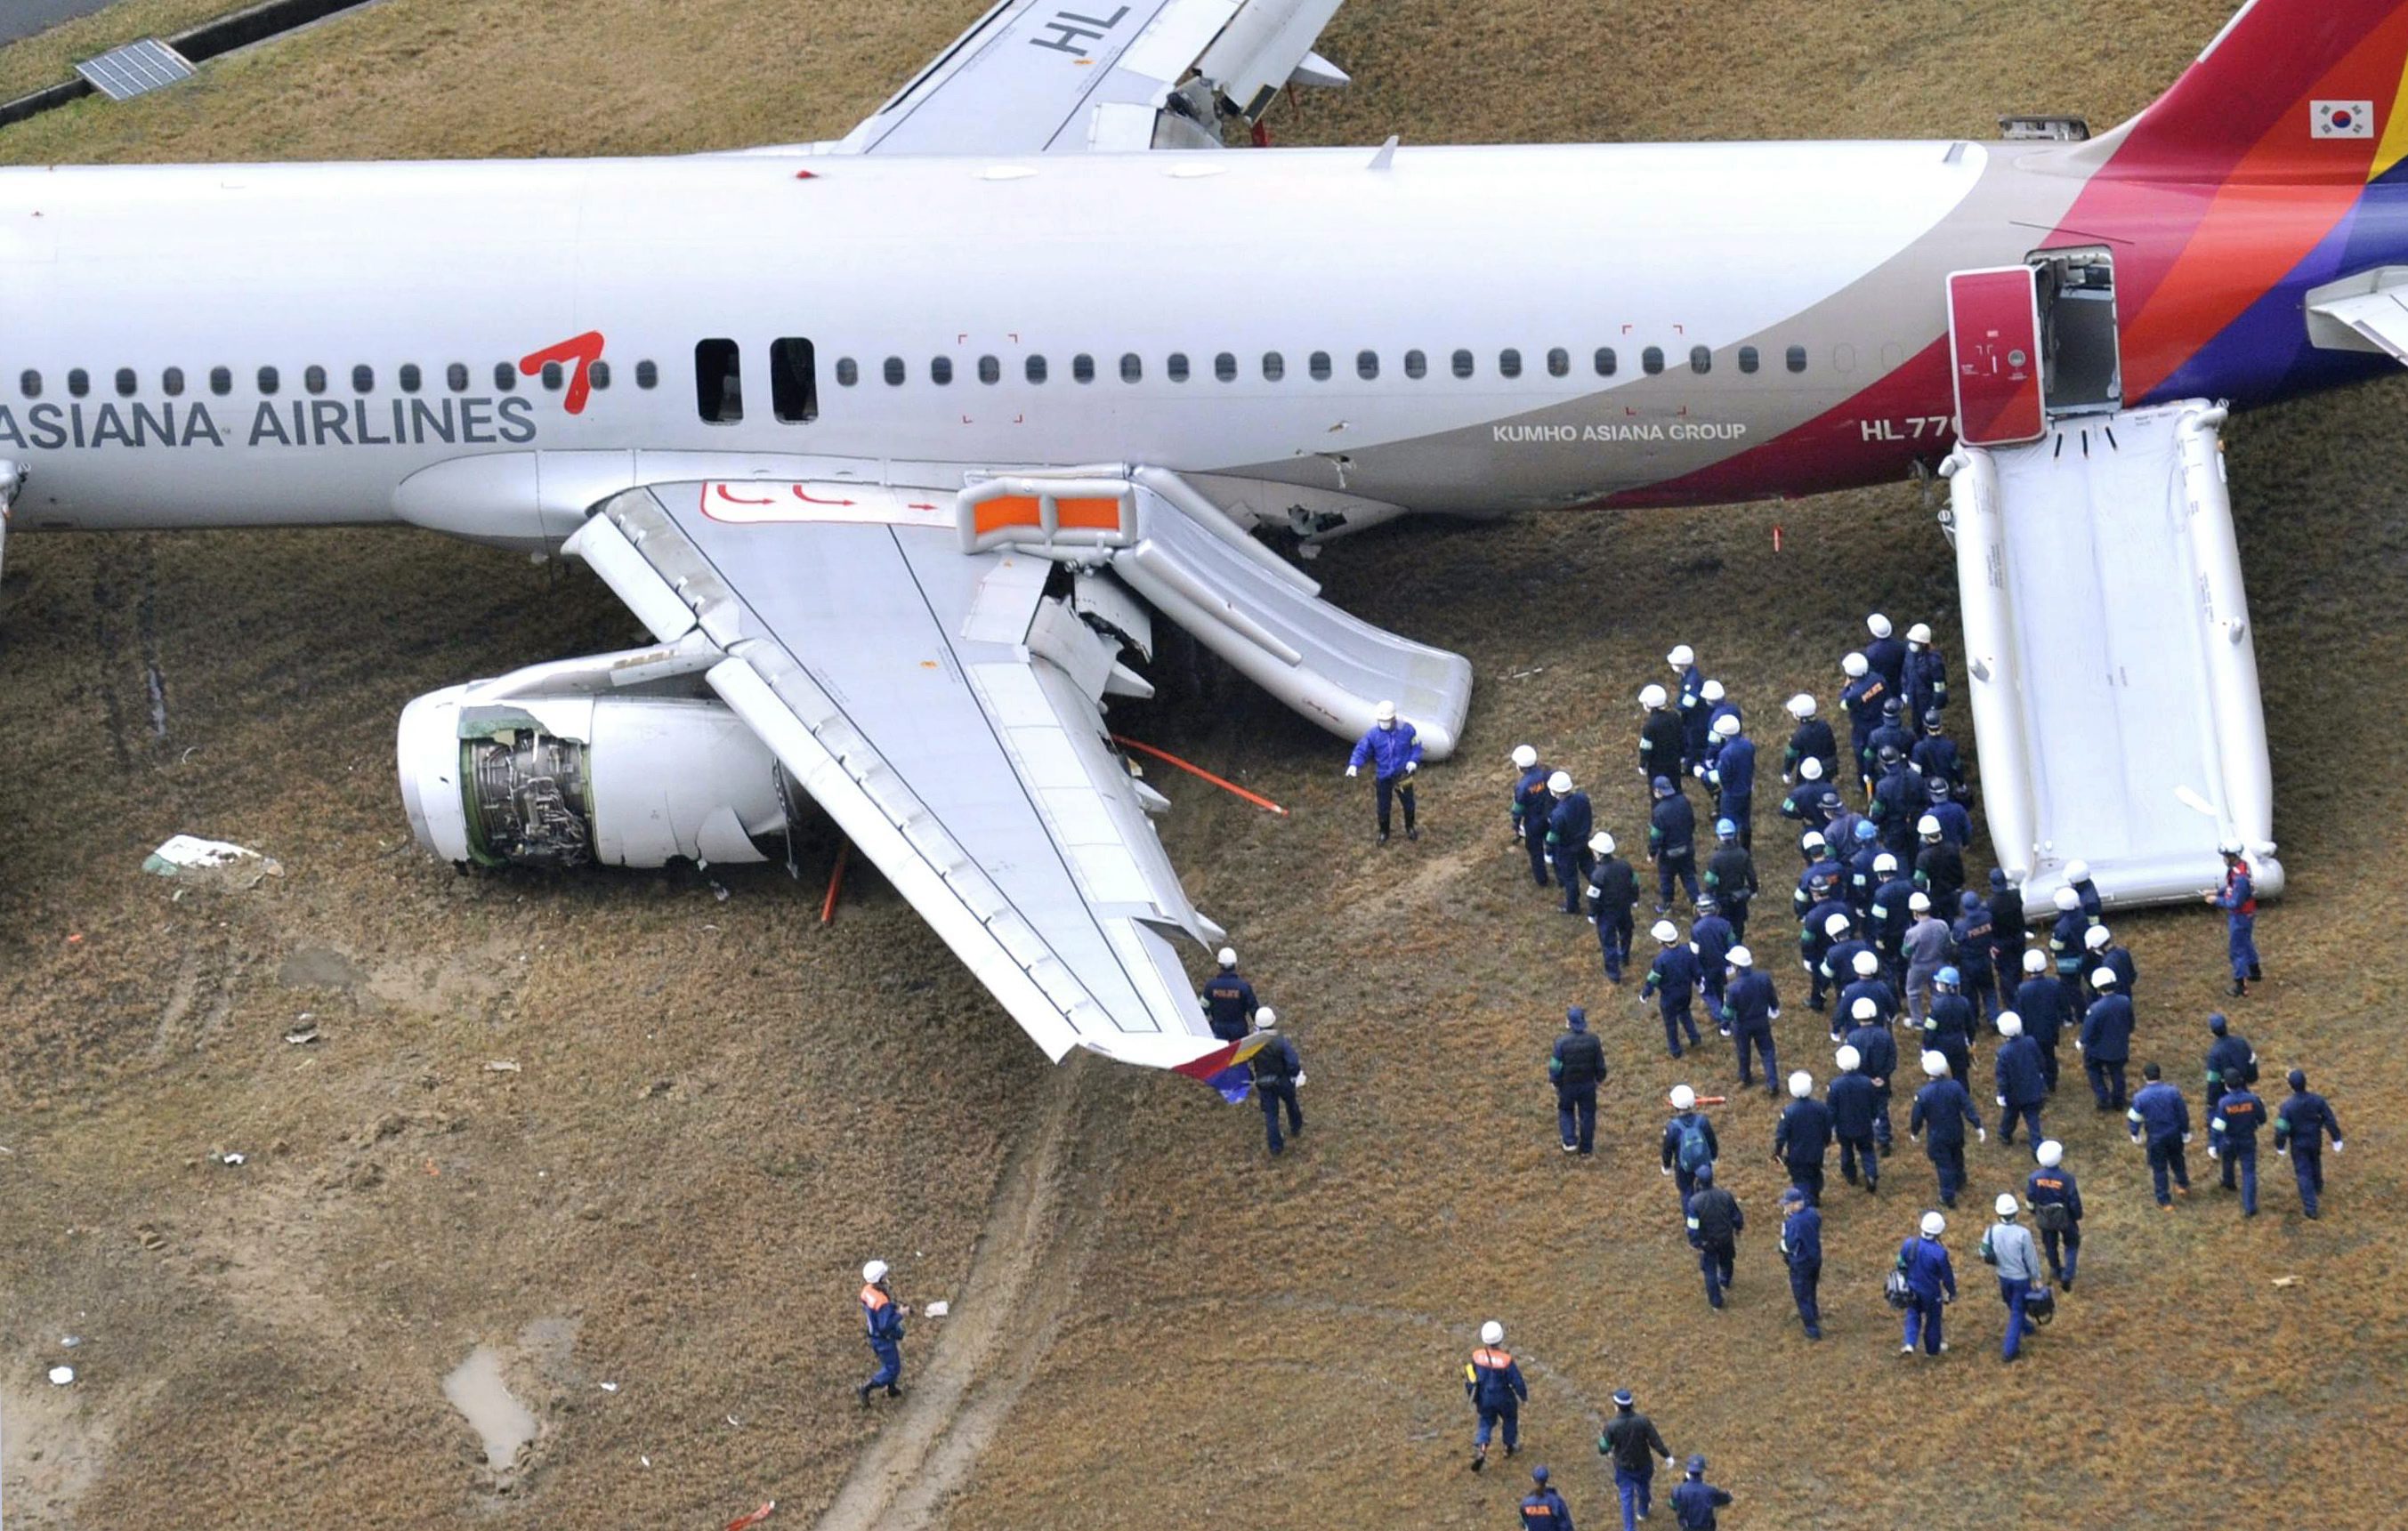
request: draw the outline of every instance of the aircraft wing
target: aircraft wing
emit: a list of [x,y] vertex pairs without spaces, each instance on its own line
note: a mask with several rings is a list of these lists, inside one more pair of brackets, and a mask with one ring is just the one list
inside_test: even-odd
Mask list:
[[1099,703],[1106,691],[1142,696],[1149,688],[1117,662],[1120,644],[1080,615],[1072,576],[1041,552],[1003,546],[970,551],[953,492],[752,481],[665,483],[628,490],[603,503],[568,544],[665,643],[696,632],[721,653],[707,680],[1054,1061],[1077,1046],[1125,1061],[1205,1075],[1227,1061],[1231,1046],[1211,1037],[1175,942],[1182,937],[1211,945],[1223,934],[1190,903],[1148,818],[1168,803],[1136,780],[1110,743]]
[[1347,77],[1310,50],[1341,0],[1000,0],[914,79],[835,147],[838,152],[1020,155],[1043,152],[1219,147],[1219,123],[1229,115],[1254,122],[1288,82],[1343,85]]

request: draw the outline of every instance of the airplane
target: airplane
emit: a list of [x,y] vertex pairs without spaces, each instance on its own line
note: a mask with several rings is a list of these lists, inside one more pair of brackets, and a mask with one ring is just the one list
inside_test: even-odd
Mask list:
[[398,723],[399,781],[417,840],[455,864],[639,866],[768,858],[807,799],[817,802],[1054,1061],[1075,1049],[1209,1078],[1241,1055],[1205,1027],[1186,954],[1224,937],[1186,894],[1149,821],[1168,805],[1127,766],[1104,715],[1113,698],[1143,696],[1157,621],[1181,626],[1310,719],[1350,737],[1392,700],[1444,759],[1469,706],[1469,663],[1353,619],[1257,533],[1281,534],[1301,551],[1403,515],[1727,503],[1891,481],[1959,460],[1966,439],[2083,445],[2182,400],[2256,405],[2387,372],[2408,347],[2408,5],[2392,0],[2252,0],[2153,106],[2098,137],[2068,118],[2025,121],[2000,140],[1300,150],[1245,146],[1282,91],[1345,82],[1312,49],[1339,0],[1003,0],[844,140],[655,160],[18,168],[0,176],[0,495],[16,528],[138,529],[394,522],[584,561],[652,636],[627,651],[539,663],[411,701]]

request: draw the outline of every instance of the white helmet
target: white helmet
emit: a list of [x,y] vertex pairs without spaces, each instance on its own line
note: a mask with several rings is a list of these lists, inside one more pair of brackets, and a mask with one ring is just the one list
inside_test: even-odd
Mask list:
[[2016,1216],[2020,1209],[2017,1199],[2012,1193],[2001,1193],[1996,1199],[1994,1206],[1998,1216],[2001,1219],[2012,1219]]
[[1845,912],[1835,911],[1825,921],[1825,934],[1836,939],[1849,929],[1850,923],[1849,916]]
[[1785,705],[1785,710],[1795,719],[1801,722],[1815,716],[1817,711],[1817,702],[1812,694],[1802,693],[1792,696]]
[[1820,757],[1809,755],[1799,763],[1799,773],[1803,780],[1809,782],[1820,781],[1823,778],[1824,768]]
[[2242,856],[2244,849],[2243,843],[2237,838],[2227,837],[2218,842],[2218,851],[2221,855],[2235,857]]
[[1805,1098],[1812,1094],[1813,1082],[1811,1073],[1799,1069],[1789,1076],[1787,1083],[1790,1095],[1794,1098]]
[[882,1259],[873,1259],[866,1263],[862,1270],[862,1279],[866,1284],[874,1285],[885,1280],[889,1273],[889,1265]]
[[1906,634],[1906,638],[1909,643],[1928,646],[1931,641],[1931,630],[1927,623],[1917,622],[1911,625]]
[[1673,923],[1668,920],[1659,920],[1651,928],[1650,935],[1660,943],[1669,944],[1675,943],[1679,938],[1679,933]]
[[1937,838],[1942,833],[1942,826],[1936,816],[1927,813],[1919,818],[1916,826],[1917,835],[1925,838]]
[[1752,968],[1754,960],[1752,952],[1745,945],[1735,945],[1727,952],[1727,961],[1730,966],[1742,969]]
[[1270,1030],[1275,1028],[1277,1022],[1277,1012],[1269,1006],[1259,1006],[1255,1013],[1254,1023],[1257,1030]]
[[2064,877],[2069,883],[2080,883],[2089,880],[2091,872],[2086,861],[2077,859],[2067,862],[2064,867]]
[[1562,795],[1570,793],[1573,788],[1572,779],[1568,772],[1557,770],[1550,776],[1547,785],[1551,794]]
[[1218,951],[1216,957],[1218,965],[1223,967],[1235,967],[1238,959],[1233,948],[1225,946]]
[[1842,1044],[1835,1052],[1835,1064],[1842,1071],[1852,1071],[1858,1067],[1861,1063],[1861,1054],[1856,1047]]
[[1383,699],[1375,707],[1373,717],[1374,723],[1386,723],[1395,721],[1398,715],[1395,702]]
[[2094,971],[2090,980],[2094,988],[2103,990],[2114,987],[2119,980],[2115,969],[2103,966]]
[[1661,708],[1667,705],[1668,696],[1665,688],[1658,684],[1649,683],[1641,688],[1638,694],[1638,701],[1641,707],[1650,709]]
[[1880,965],[1878,956],[1873,952],[1864,951],[1856,953],[1852,961],[1853,971],[1860,977],[1872,977],[1877,971]]
[[2044,952],[2037,949],[2027,951],[2024,956],[2023,963],[2024,971],[2032,975],[2041,975],[2048,969],[2048,959]]
[[1909,900],[1909,909],[1912,913],[1928,913],[1931,907],[1930,901],[1927,894],[1917,891],[1911,894]]
[[1928,1211],[1922,1216],[1919,1226],[1923,1236],[1927,1238],[1937,1238],[1945,1231],[1946,1224],[1944,1217],[1938,1211]]
[[1851,1015],[1854,1020],[1870,1023],[1875,1021],[1880,1013],[1877,1002],[1870,996],[1863,996],[1855,1001],[1851,1009]]
[[1894,872],[1899,869],[1899,863],[1895,854],[1885,851],[1877,854],[1873,864],[1873,869],[1876,873]]
[[1493,1320],[1483,1324],[1480,1333],[1481,1343],[1487,1346],[1495,1346],[1502,1343],[1505,1332],[1501,1324]]
[[1525,744],[1516,747],[1512,753],[1511,763],[1515,768],[1527,770],[1538,763],[1538,753],[1533,746]]
[[1828,842],[1821,831],[1809,830],[1799,839],[1801,851],[1819,851],[1827,848]]
[[1725,738],[1736,737],[1741,732],[1741,722],[1736,714],[1725,713],[1714,720],[1712,731],[1715,736]]
[[2081,901],[2079,894],[2071,886],[2060,886],[2053,895],[2053,904],[2061,912],[2071,912],[2079,908]]
[[1928,1077],[1936,1079],[1946,1076],[1949,1071],[1947,1057],[1936,1051],[1927,1051],[1921,1054],[1921,1067]]
[[1843,674],[1852,679],[1863,678],[1868,672],[1869,664],[1862,652],[1851,652],[1842,657],[1842,665]]
[[1876,612],[1867,618],[1866,624],[1870,635],[1876,639],[1888,638],[1892,634],[1892,624],[1885,615]]
[[2035,1151],[2035,1158],[2042,1167],[2056,1167],[2062,1162],[2063,1147],[2058,1141],[2051,1139],[2042,1142]]
[[1997,1019],[1996,1024],[2000,1036],[2012,1038],[2023,1036],[2023,1025],[2018,1014],[2012,1010],[2001,1010]]
[[2112,938],[2110,929],[2103,925],[2096,925],[2089,928],[2085,937],[2086,945],[2088,950],[2095,952],[2106,947]]
[[1668,665],[1676,669],[1684,669],[1695,663],[1695,654],[1691,646],[1682,643],[1674,646],[1666,656]]
[[1592,853],[1601,856],[1612,854],[1616,842],[1609,832],[1599,831],[1593,835],[1589,842],[1589,848]]
[[1685,1111],[1693,1109],[1696,1103],[1696,1096],[1693,1088],[1686,1084],[1675,1085],[1669,1094],[1669,1101],[1675,1110]]
[[1700,688],[1700,698],[1708,702],[1719,702],[1727,698],[1727,692],[1722,682],[1716,679],[1707,679]]

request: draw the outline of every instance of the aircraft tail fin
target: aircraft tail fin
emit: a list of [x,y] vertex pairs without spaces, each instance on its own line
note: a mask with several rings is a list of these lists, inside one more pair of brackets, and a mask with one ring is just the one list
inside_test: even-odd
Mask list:
[[2389,173],[2408,152],[2408,0],[2248,0],[2167,92],[2141,114],[2084,149],[2107,175],[2211,181],[2370,181]]

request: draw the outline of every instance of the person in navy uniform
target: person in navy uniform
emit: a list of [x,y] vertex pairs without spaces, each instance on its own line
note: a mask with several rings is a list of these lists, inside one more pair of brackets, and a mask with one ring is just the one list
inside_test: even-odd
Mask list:
[[2206,895],[2206,901],[2213,907],[2225,910],[2228,916],[2229,956],[2232,971],[2231,993],[2236,998],[2245,994],[2247,982],[2262,980],[2262,970],[2253,934],[2257,906],[2252,871],[2238,839],[2226,839],[2219,848],[2225,862],[2225,876],[2221,888]]
[[1715,790],[1719,816],[1734,823],[1742,845],[1752,845],[1752,799],[1756,762],[1756,743],[1743,733],[1742,720],[1735,713],[1726,712],[1713,724],[1713,737],[1719,742],[1705,774],[1708,784]]
[[1783,1193],[1784,1216],[1779,1247],[1787,1266],[1792,1294],[1807,1339],[1820,1340],[1818,1289],[1822,1262],[1821,1214],[1801,1187],[1794,1184]]
[[1825,778],[1826,768],[1820,757],[1809,754],[1799,762],[1798,771],[1799,780],[1782,802],[1780,810],[1784,817],[1798,821],[1808,830],[1822,832],[1842,809],[1842,800],[1838,788]]
[[1637,760],[1642,780],[1651,780],[1657,777],[1681,774],[1686,744],[1685,726],[1662,686],[1651,683],[1641,688],[1638,699],[1643,714]]
[[1700,1039],[1691,1012],[1692,1002],[1700,983],[1697,953],[1681,940],[1676,927],[1668,920],[1658,920],[1650,932],[1661,947],[1641,986],[1641,1003],[1654,997],[1658,1003],[1670,1055],[1676,1059],[1684,1054],[1680,1034],[1685,1030],[1689,1046],[1697,1046]]
[[1689,945],[1698,961],[1700,992],[1708,1016],[1718,1019],[1723,1009],[1727,979],[1727,955],[1739,944],[1728,922],[1722,917],[1718,903],[1712,895],[1701,892],[1696,903],[1697,912],[1691,925]]
[[1276,1032],[1277,1016],[1270,1006],[1258,1007],[1255,1015],[1255,1029],[1265,1037],[1265,1045],[1252,1055],[1248,1063],[1254,1089],[1265,1117],[1268,1149],[1275,1157],[1283,1152],[1284,1144],[1280,1126],[1280,1115],[1283,1106],[1288,1118],[1288,1134],[1300,1135],[1304,1123],[1296,1091],[1306,1080],[1295,1044]]
[[1712,1123],[1696,1108],[1696,1095],[1692,1087],[1684,1084],[1674,1086],[1668,1095],[1674,1113],[1669,1121],[1660,1142],[1662,1173],[1675,1178],[1676,1189],[1685,1206],[1697,1184],[1697,1171],[1713,1163],[1719,1156],[1719,1144]]
[[1819,1206],[1824,1181],[1824,1164],[1834,1131],[1832,1113],[1827,1104],[1814,1096],[1813,1077],[1801,1069],[1791,1074],[1786,1084],[1791,1099],[1777,1123],[1772,1153],[1784,1166],[1794,1187],[1802,1192],[1810,1205]]
[[2126,1066],[2129,1060],[2134,1017],[2131,1000],[2115,991],[2119,980],[2112,968],[2101,967],[2092,975],[2091,983],[2100,993],[2085,1015],[2077,1045],[2081,1051],[2099,1111],[2123,1109],[2126,1105]]
[[1612,1395],[1616,1414],[1604,1424],[1596,1446],[1599,1453],[1611,1460],[1621,1510],[1624,1531],[1635,1531],[1635,1521],[1648,1518],[1655,1464],[1659,1457],[1669,1468],[1674,1461],[1662,1437],[1648,1416],[1636,1410],[1633,1393],[1625,1387]]
[[1678,694],[1675,709],[1682,727],[1683,753],[1668,765],[1683,770],[1703,759],[1712,710],[1705,696],[1707,678],[1696,662],[1694,651],[1688,644],[1677,644],[1666,654],[1667,665],[1673,671]]
[[1512,1356],[1502,1348],[1505,1332],[1501,1324],[1492,1319],[1482,1325],[1480,1344],[1465,1366],[1465,1391],[1476,1409],[1475,1448],[1469,1466],[1475,1473],[1484,1469],[1490,1441],[1500,1424],[1506,1453],[1509,1457],[1518,1453],[1518,1407],[1527,1396],[1526,1385]]
[[2278,1154],[2291,1158],[2304,1215],[2311,1220],[2320,1217],[2319,1199],[2323,1191],[2322,1147],[2328,1135],[2336,1156],[2344,1150],[2339,1121],[2325,1097],[2309,1090],[2306,1072],[2295,1068],[2286,1075],[2291,1094],[2275,1112],[2273,1141]]
[[1899,1057],[1897,1045],[1888,1024],[1868,1007],[1868,1001],[1858,1000],[1853,1026],[1843,1040],[1859,1054],[1861,1069],[1875,1086],[1876,1107],[1874,1132],[1880,1154],[1885,1158],[1891,1151],[1893,1134],[1890,1110]]
[[1520,1512],[1525,1531],[1575,1531],[1570,1510],[1561,1494],[1551,1486],[1549,1468],[1541,1464],[1532,1469],[1533,1489],[1521,1502]]
[[1704,1481],[1708,1463],[1702,1454],[1692,1454],[1687,1460],[1685,1480],[1673,1490],[1670,1498],[1678,1526],[1684,1531],[1717,1531],[1717,1510],[1732,1504],[1731,1494]]
[[1951,1077],[1962,1082],[1971,1080],[1971,1048],[1976,1022],[1971,1001],[1961,993],[1961,976],[1955,966],[1942,966],[1933,977],[1934,989],[1922,1023],[1922,1049],[1940,1052],[1948,1061]]
[[1795,725],[1784,756],[1782,781],[1787,785],[1797,780],[1802,761],[1812,757],[1821,763],[1816,780],[1837,780],[1840,751],[1830,723],[1818,716],[1819,707],[1812,694],[1796,694],[1784,706]]
[[2120,992],[2128,997],[2136,995],[2137,966],[2128,950],[2114,944],[2113,932],[2101,923],[2092,925],[2085,934],[2086,966],[2094,975],[2102,966],[2116,973]]
[[1509,814],[1516,839],[1526,851],[1533,880],[1541,889],[1551,886],[1544,835],[1550,804],[1546,788],[1553,768],[1541,762],[1534,746],[1517,746],[1511,758],[1517,774]]
[[1557,1095],[1559,1136],[1563,1152],[1586,1156],[1593,1154],[1598,1089],[1610,1073],[1599,1038],[1588,1029],[1584,1008],[1575,1006],[1568,1008],[1565,1034],[1555,1043],[1548,1070]]
[[2161,1210],[2172,1210],[2172,1199],[2168,1184],[2170,1174],[2176,1189],[2186,1197],[2189,1188],[2184,1146],[2191,1140],[2191,1123],[2186,1103],[2180,1090],[2162,1080],[2158,1066],[2154,1061],[2143,1067],[2144,1086],[2133,1095],[2128,1113],[2131,1141],[2145,1148],[2152,1175],[2155,1200]]
[[2022,962],[2026,977],[2014,993],[2012,1008],[2022,1020],[2025,1032],[2040,1048],[2045,1086],[2054,1095],[2058,1080],[2057,1046],[2071,1015],[2062,984],[2050,970],[2048,954],[2036,949],[2024,952]]
[[1986,1141],[1986,1133],[1963,1085],[1950,1076],[1949,1061],[1938,1052],[1926,1052],[1922,1056],[1922,1068],[1930,1080],[1918,1092],[1913,1106],[1910,1122],[1910,1138],[1926,1141],[1926,1152],[1935,1166],[1942,1204],[1952,1208],[1965,1179],[1964,1144],[1965,1127],[1971,1126],[1979,1141]]
[[1575,789],[1571,776],[1558,769],[1547,780],[1550,798],[1544,841],[1565,900],[1561,911],[1568,915],[1581,915],[1581,887],[1592,865],[1587,845],[1594,829],[1589,795]]
[[2048,1094],[2039,1045],[2025,1034],[2021,1017],[2013,1010],[2000,1013],[1996,1023],[2002,1039],[1995,1059],[1996,1099],[2000,1110],[2001,1142],[2012,1145],[2018,1121],[2028,1128],[2028,1138],[2036,1147],[2042,1140],[2041,1110]]
[[1927,623],[1912,623],[1906,635],[1907,652],[1901,667],[1901,684],[1913,717],[1928,718],[1936,716],[1948,702],[1944,657],[1933,643],[1931,629]]
[[1993,867],[1988,876],[1988,901],[1993,944],[1993,966],[2000,986],[2001,1004],[2006,1004],[2007,989],[2020,975],[2028,940],[2021,890],[2014,884],[2003,870]]
[[865,1316],[868,1343],[880,1366],[870,1379],[855,1390],[862,1408],[868,1409],[873,1391],[882,1388],[889,1397],[901,1397],[899,1380],[902,1368],[900,1342],[906,1335],[902,1320],[910,1314],[910,1307],[894,1302],[889,1288],[889,1266],[883,1260],[872,1259],[864,1266],[859,1300]]
[[1874,1124],[1880,1108],[1879,1094],[1870,1077],[1864,1071],[1862,1057],[1856,1047],[1843,1045],[1834,1054],[1839,1071],[1827,1090],[1827,1104],[1830,1109],[1833,1130],[1840,1146],[1842,1173],[1849,1184],[1858,1183],[1861,1162],[1863,1185],[1869,1193],[1877,1193],[1879,1174]]
[[2258,1207],[2257,1153],[2258,1130],[2267,1123],[2268,1112],[2264,1101],[2248,1088],[2242,1069],[2235,1067],[2224,1071],[2225,1093],[2209,1119],[2211,1136],[2210,1153],[2221,1162],[2223,1188],[2235,1190],[2237,1175],[2243,1216],[2256,1217]]
[[1895,695],[1902,692],[1908,646],[1894,636],[1893,625],[1885,615],[1876,612],[1867,616],[1866,624],[1871,639],[1863,651],[1870,670],[1885,681],[1888,694]]
[[1728,953],[1728,987],[1718,1016],[1722,1031],[1732,1037],[1737,1055],[1739,1084],[1743,1089],[1751,1085],[1750,1066],[1753,1054],[1760,1054],[1768,1095],[1773,1093],[1777,1068],[1772,1024],[1780,1016],[1780,1003],[1771,977],[1756,969],[1752,952],[1745,947],[1733,947]]
[[1610,981],[1619,986],[1630,956],[1639,884],[1635,866],[1615,855],[1617,845],[1610,832],[1597,831],[1588,841],[1594,862],[1586,875],[1590,920],[1597,927],[1605,975]]
[[1863,797],[1871,800],[1875,768],[1869,740],[1881,723],[1883,702],[1893,691],[1883,678],[1871,671],[1865,654],[1855,651],[1842,657],[1842,666],[1846,681],[1837,699],[1850,720],[1849,768],[1857,780]]
[[1956,1298],[1956,1285],[1950,1258],[1941,1239],[1946,1229],[1945,1218],[1938,1211],[1927,1211],[1921,1218],[1919,1235],[1905,1241],[1899,1249],[1895,1267],[1904,1275],[1910,1301],[1904,1311],[1902,1354],[1914,1354],[1919,1344],[1926,1354],[1940,1354],[1947,1348],[1942,1333],[1942,1308]]
[[1925,736],[1916,741],[1909,756],[1911,766],[1925,779],[1945,780],[1950,784],[1952,794],[1961,801],[1965,786],[1965,777],[1960,748],[1944,732],[1944,720],[1940,710],[1934,707],[1920,713]]
[[1959,913],[1951,929],[1956,962],[1968,999],[1976,1003],[1982,1019],[1994,1019],[2002,1008],[2000,976],[1993,965],[1996,950],[1989,907],[1978,893],[1967,889],[1959,894]]
[[1226,1041],[1241,1040],[1251,1029],[1259,1005],[1251,983],[1236,971],[1237,956],[1232,948],[1223,947],[1217,954],[1219,972],[1204,985],[1201,996],[1212,1036]]
[[1699,1166],[1693,1175],[1696,1188],[1687,1197],[1684,1208],[1686,1235],[1692,1247],[1697,1250],[1709,1306],[1717,1310],[1725,1307],[1723,1289],[1732,1282],[1737,1237],[1744,1228],[1744,1215],[1732,1193],[1715,1184],[1712,1162]]
[[1389,840],[1392,796],[1401,804],[1407,839],[1417,840],[1414,792],[1412,781],[1422,757],[1422,747],[1412,723],[1398,719],[1394,702],[1383,700],[1375,707],[1373,725],[1354,745],[1345,774],[1353,779],[1367,762],[1374,767],[1377,844],[1384,845]]
[[1702,889],[1714,897],[1721,912],[1731,925],[1734,942],[1744,942],[1748,909],[1759,887],[1750,848],[1738,843],[1738,826],[1729,819],[1718,819],[1714,826],[1717,843],[1702,876]]
[[2054,1139],[2042,1142],[2036,1151],[2037,1168],[2028,1177],[2025,1198],[2032,1210],[2049,1271],[2062,1290],[2070,1291],[2077,1273],[2084,1209],[2076,1176],[2063,1166],[2063,1146]]
[[1700,893],[1697,870],[1695,810],[1672,778],[1659,777],[1652,784],[1655,802],[1651,812],[1648,849],[1658,873],[1659,895],[1656,913],[1667,913],[1671,907],[1676,880],[1694,906]]
[[2214,1116],[2215,1106],[2226,1092],[2225,1077],[2228,1070],[2240,1070],[2244,1083],[2254,1087],[2259,1072],[2258,1056],[2245,1037],[2230,1032],[2229,1018],[2219,1012],[2208,1016],[2207,1026],[2214,1039],[2204,1058],[2204,1079],[2201,1117]]

